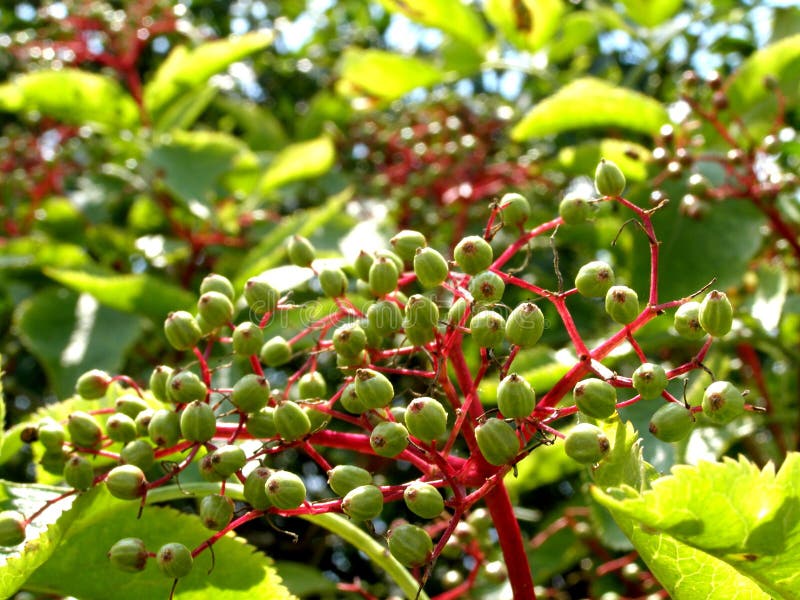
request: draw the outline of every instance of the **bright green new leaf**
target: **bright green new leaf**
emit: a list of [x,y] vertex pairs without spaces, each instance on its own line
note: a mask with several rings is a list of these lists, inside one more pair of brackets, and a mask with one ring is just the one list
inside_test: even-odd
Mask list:
[[764,78],[772,77],[791,103],[796,101],[800,95],[800,34],[786,38],[755,52],[746,59],[730,78],[727,91],[731,113],[741,113],[751,109],[761,102],[769,102],[774,116],[775,100],[775,93],[764,85]]
[[[39,361],[47,374],[55,394],[62,399],[72,394],[77,377],[92,367],[112,371],[119,369],[129,348],[140,335],[141,321],[137,316],[123,313],[103,305],[87,293],[79,294],[67,289],[49,288],[37,293],[20,304],[14,314],[14,321],[19,331],[21,341]],[[63,273],[84,273],[63,271]]]
[[518,47],[532,51],[536,51],[543,47],[553,36],[559,27],[565,8],[562,0],[486,0],[485,5],[486,16],[492,24],[496,27],[513,43]]
[[275,155],[271,163],[259,181],[256,187],[256,194],[263,195],[290,182],[319,176],[325,173],[333,166],[335,159],[335,148],[330,137],[324,135],[316,139],[295,143],[288,146]]
[[694,467],[680,466],[673,468],[672,475],[654,481],[651,490],[640,493],[595,487],[592,491],[596,500],[611,510],[618,523],[632,538],[640,554],[659,580],[676,600],[703,598],[772,598],[778,600],[797,598],[800,581],[800,454],[790,452],[777,475],[771,462],[762,470],[742,457],[737,461],[727,458],[721,463],[701,463]]
[[659,102],[636,91],[615,86],[595,78],[584,78],[573,81],[551,96],[543,100],[533,107],[511,131],[512,139],[521,140],[555,134],[578,129],[595,128],[621,128],[654,136],[668,119],[667,111]]
[[43,70],[23,74],[0,86],[0,110],[12,112],[37,112],[64,122],[79,125],[92,125],[107,131],[136,127],[139,121],[139,111],[133,100],[114,79],[98,74],[70,68],[59,70]]
[[384,100],[396,99],[417,88],[429,87],[442,82],[446,79],[446,73],[428,61],[417,58],[380,50],[369,50],[350,48],[343,54],[339,67],[340,79],[337,85],[338,92],[348,96],[365,95]]
[[602,20],[592,11],[575,11],[563,18],[560,28],[548,45],[548,55],[551,61],[558,62],[574,58],[577,49],[589,44],[597,36]]
[[662,23],[673,16],[680,10],[683,5],[683,0],[660,0],[656,1],[648,0],[622,0],[622,3],[625,7],[627,13],[631,18],[635,22],[646,27],[654,27]]
[[583,175],[593,172],[602,157],[613,162],[623,171],[628,181],[644,181],[648,175],[647,168],[650,157],[650,151],[639,144],[623,140],[609,138],[598,141],[589,141],[576,146],[565,147],[558,154],[557,158],[560,168],[575,175]]
[[474,46],[479,46],[487,40],[487,33],[483,23],[477,13],[460,0],[380,0],[381,4],[389,11],[398,12],[415,21],[427,26],[438,28],[454,37],[464,40]]

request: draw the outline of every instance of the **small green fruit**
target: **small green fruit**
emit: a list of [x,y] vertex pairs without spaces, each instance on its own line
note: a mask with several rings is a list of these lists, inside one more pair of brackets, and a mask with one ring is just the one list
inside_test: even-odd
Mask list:
[[700,304],[698,317],[701,327],[710,335],[716,337],[721,337],[728,333],[732,327],[733,317],[733,311],[732,306],[725,293],[715,290],[711,290]]
[[342,324],[334,331],[332,342],[336,353],[346,358],[353,358],[358,356],[365,348],[367,344],[367,334],[358,322]]
[[595,378],[591,378],[578,382],[573,389],[573,398],[580,412],[589,417],[600,419],[606,419],[612,416],[616,410],[617,395],[615,387],[609,383],[603,380]]
[[188,441],[196,443],[204,443],[212,439],[216,431],[216,418],[213,409],[206,402],[194,401],[186,406],[183,410],[180,416],[180,430],[182,437]]
[[44,421],[37,426],[38,441],[43,445],[46,451],[61,451],[66,438],[66,433],[63,426],[54,421]]
[[106,423],[106,429],[107,435],[112,441],[126,443],[131,441],[137,437],[137,430],[135,422],[132,418],[125,414],[120,413],[110,415]]
[[244,288],[244,296],[247,303],[251,310],[258,314],[264,314],[273,312],[276,308],[281,295],[278,290],[262,277],[256,276],[247,281]]
[[476,427],[475,434],[478,446],[483,456],[490,465],[498,466],[510,463],[520,451],[520,441],[514,428],[503,420],[496,418],[491,418]]
[[169,314],[164,325],[164,332],[170,345],[179,350],[188,350],[194,347],[203,336],[203,332],[194,317],[189,313],[185,311],[176,311]]
[[586,198],[579,194],[575,193],[569,193],[561,201],[559,205],[559,215],[562,219],[565,225],[570,225],[585,223],[589,218],[591,214],[591,206]]
[[148,425],[148,434],[150,438],[157,446],[164,447],[169,447],[177,444],[180,439],[180,420],[178,414],[170,410],[164,409],[160,409],[155,411]]
[[500,214],[504,224],[516,226],[522,228],[529,217],[531,210],[528,200],[518,193],[506,193],[501,199],[499,204]]
[[201,295],[211,291],[223,294],[225,296],[232,302],[235,300],[235,292],[231,281],[227,278],[218,274],[213,273],[206,276],[202,281],[199,290]]
[[148,408],[148,404],[143,399],[136,395],[130,394],[126,394],[119,397],[115,402],[115,409],[117,413],[126,415],[134,420],[139,413]]
[[519,305],[510,313],[505,325],[505,336],[511,343],[523,348],[529,348],[534,346],[538,342],[542,335],[544,330],[544,317],[542,312],[537,305],[531,302],[524,302]]
[[375,485],[367,484],[355,488],[349,491],[344,497],[342,501],[342,511],[354,521],[366,521],[379,517],[382,511],[384,502],[383,494],[379,488]]
[[339,465],[328,471],[328,485],[337,495],[343,497],[352,490],[360,486],[372,484],[373,480],[372,475],[365,469],[352,465]]
[[433,543],[429,534],[423,528],[410,524],[402,524],[393,528],[388,534],[388,542],[389,550],[393,557],[405,566],[411,568],[421,566],[428,562],[433,549]]
[[379,257],[374,260],[369,272],[369,280],[368,280],[370,292],[377,297],[382,297],[396,289],[399,277],[399,271],[396,265],[391,259],[384,257]]
[[463,271],[470,275],[475,275],[489,268],[493,260],[493,251],[491,246],[486,240],[479,236],[468,236],[459,241],[454,250],[454,260]]
[[468,304],[465,298],[462,297],[455,300],[448,311],[447,320],[448,325],[452,327],[463,325],[462,320],[467,311]]
[[694,418],[691,411],[681,404],[672,402],[668,402],[661,406],[652,416],[649,425],[649,431],[658,439],[665,442],[677,442],[687,437],[691,431],[694,425]]
[[592,464],[601,460],[610,451],[610,444],[608,439],[601,429],[594,425],[587,423],[578,423],[569,433],[566,438],[564,448],[565,452],[569,457],[578,462],[584,464]]
[[103,436],[102,429],[93,416],[86,412],[82,411],[75,411],[68,416],[67,423],[67,427],[72,443],[79,447],[94,449],[100,445]]
[[205,400],[208,392],[208,390],[205,384],[198,375],[190,371],[181,371],[173,373],[167,384],[167,396],[170,401],[176,404],[187,404],[196,400]]
[[501,344],[505,337],[505,328],[506,324],[505,320],[499,313],[489,310],[484,310],[472,316],[469,326],[473,340],[480,346],[486,348],[493,348]]
[[290,262],[294,265],[302,267],[310,267],[315,258],[316,253],[314,247],[308,239],[302,236],[295,235],[289,239],[287,246],[287,251]]
[[674,319],[674,326],[677,332],[680,336],[690,340],[698,340],[703,338],[706,334],[700,323],[699,318],[700,302],[691,301],[680,306],[677,310]]
[[332,417],[329,413],[319,409],[315,406],[325,404],[321,401],[316,402],[307,402],[302,408],[310,422],[310,433],[315,433],[327,427]]
[[432,485],[424,482],[414,481],[408,485],[404,491],[404,501],[409,510],[418,516],[425,519],[432,519],[440,515],[444,509],[444,501],[439,491]]
[[243,449],[236,445],[225,445],[216,449],[210,454],[212,466],[215,472],[222,478],[226,478],[232,475],[244,467],[247,461],[246,455]]
[[140,498],[146,493],[147,485],[147,481],[143,472],[140,468],[134,465],[128,464],[115,467],[108,473],[105,482],[109,493],[116,498],[124,500],[132,500]]
[[440,402],[430,397],[417,397],[409,404],[404,415],[404,421],[409,433],[421,441],[428,443],[443,436],[446,431],[447,423],[447,412]]
[[279,435],[286,441],[295,441],[300,439],[309,434],[311,430],[311,425],[309,417],[297,403],[288,400],[282,402],[275,408],[274,415],[275,426]]
[[254,374],[247,374],[241,378],[234,384],[231,395],[231,402],[240,412],[251,413],[257,412],[266,406],[270,396],[270,385],[266,378],[262,376]]
[[625,286],[617,285],[611,287],[606,294],[605,299],[605,308],[610,317],[616,322],[625,325],[629,324],[635,320],[640,311],[638,297],[635,291]]
[[22,515],[14,511],[2,511],[0,514],[0,546],[15,546],[21,543],[25,540],[25,520]]
[[654,399],[659,397],[667,387],[667,377],[666,372],[661,365],[650,363],[642,363],[634,372],[632,378],[633,387],[640,395],[644,399]]
[[49,450],[44,453],[39,463],[44,470],[49,473],[55,475],[63,475],[64,468],[69,457],[69,453],[63,449],[59,449],[55,450]]
[[256,439],[274,438],[277,434],[277,429],[274,418],[274,408],[270,406],[266,406],[258,412],[249,414],[245,426],[246,430]]
[[212,530],[219,531],[223,529],[231,522],[234,511],[234,504],[232,500],[226,496],[218,494],[211,494],[203,498],[200,503],[199,514],[201,520],[205,527]]
[[93,369],[81,375],[76,382],[75,390],[78,395],[85,399],[98,399],[103,397],[112,381],[111,376],[103,370]]
[[318,371],[305,373],[298,381],[297,386],[299,397],[304,400],[316,399],[320,399],[325,397],[327,393],[327,384],[322,374]]
[[250,321],[245,321],[237,326],[233,331],[232,340],[232,345],[234,353],[241,356],[258,355],[263,344],[264,340],[262,329],[256,324]]
[[348,287],[347,277],[341,269],[335,268],[324,268],[319,274],[319,282],[323,292],[328,298],[338,298],[344,296]]
[[405,319],[403,325],[406,329],[410,327],[415,327],[431,329],[438,325],[439,313],[438,306],[429,298],[420,294],[414,294],[407,301],[405,307]]
[[340,398],[341,405],[348,413],[360,415],[369,409],[365,402],[358,396],[354,383],[349,383],[345,388]]
[[402,424],[394,422],[386,421],[377,425],[370,434],[370,444],[373,450],[377,455],[390,458],[396,456],[406,449],[408,442],[408,431]]
[[199,316],[207,325],[210,329],[214,329],[230,322],[233,316],[234,309],[231,300],[225,295],[219,292],[213,291],[205,293],[199,298],[197,306]]
[[148,470],[155,463],[155,453],[153,447],[145,440],[140,439],[130,442],[123,447],[120,452],[120,464],[129,464],[137,467],[144,471]]
[[441,284],[446,280],[449,273],[449,268],[447,262],[441,254],[432,248],[428,247],[418,249],[414,258],[414,271],[418,281],[423,287],[432,288]]
[[186,576],[191,572],[193,564],[193,558],[189,549],[184,545],[180,543],[170,543],[162,546],[157,553],[156,560],[159,568],[166,576],[176,579]]
[[136,416],[134,420],[137,428],[137,434],[140,436],[146,436],[149,432],[149,424],[155,412],[155,410],[151,408],[147,408],[147,409],[140,411]]
[[578,291],[583,296],[592,298],[599,297],[604,297],[615,281],[615,276],[611,266],[602,261],[593,261],[581,266],[575,279],[575,284]]
[[247,475],[243,488],[243,493],[245,500],[251,505],[254,510],[266,510],[272,504],[266,494],[265,485],[267,480],[272,473],[272,470],[266,467],[257,467]]
[[305,500],[306,492],[306,488],[302,479],[297,475],[288,471],[279,470],[273,472],[266,481],[265,486],[265,492],[271,504],[277,508],[283,510],[290,510],[298,508]]
[[291,359],[292,351],[290,344],[281,336],[276,336],[265,342],[260,351],[260,361],[269,367],[278,367],[284,365]]
[[502,299],[505,289],[505,284],[501,277],[495,273],[490,271],[485,271],[475,276],[469,283],[468,288],[476,304],[480,304],[489,305],[499,303]]
[[215,470],[214,457],[213,452],[202,457],[199,463],[199,471],[202,478],[207,481],[212,483],[221,482],[227,478],[221,475]]
[[63,475],[66,483],[77,490],[84,491],[89,489],[92,485],[94,476],[94,472],[91,463],[83,457],[74,453],[66,462]]
[[425,236],[420,232],[412,230],[403,230],[391,238],[390,242],[395,253],[405,262],[412,262],[418,249],[427,247],[427,242]]
[[359,253],[354,262],[354,270],[361,281],[368,282],[369,278],[369,271],[374,261],[374,257],[370,254],[362,250]]
[[354,381],[356,394],[368,409],[376,409],[385,407],[390,403],[394,396],[394,389],[389,379],[379,372],[371,369],[357,369]]
[[168,402],[168,390],[167,385],[173,374],[173,370],[171,367],[164,365],[160,365],[155,368],[150,376],[149,387],[155,398],[162,402]]
[[619,196],[623,193],[626,183],[624,175],[617,165],[611,161],[601,159],[596,169],[595,176],[595,186],[599,194],[603,196]]
[[368,307],[367,314],[367,318],[370,326],[380,337],[386,337],[398,331],[402,327],[403,316],[399,306],[394,302],[387,300],[380,300]]
[[123,571],[130,572],[137,572],[142,571],[145,567],[149,554],[143,541],[137,538],[124,538],[114,543],[106,555],[114,567]]
[[715,381],[707,387],[704,393],[702,403],[703,413],[713,422],[719,424],[727,424],[742,414],[744,410],[745,401],[743,395],[736,386],[726,381]]
[[536,395],[534,390],[528,382],[522,377],[515,373],[511,373],[504,378],[499,384],[497,390],[497,401],[498,407],[503,416],[507,418],[522,419],[529,417],[532,413],[535,407],[536,399]]

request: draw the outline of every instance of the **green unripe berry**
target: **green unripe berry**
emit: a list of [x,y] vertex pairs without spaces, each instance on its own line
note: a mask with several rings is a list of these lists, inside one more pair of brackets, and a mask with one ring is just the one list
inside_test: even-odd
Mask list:
[[370,520],[378,517],[382,512],[384,501],[383,494],[379,488],[375,485],[367,484],[355,488],[349,491],[344,497],[342,501],[342,511],[353,520],[358,522]]
[[324,268],[319,274],[319,282],[323,292],[328,298],[338,298],[344,296],[348,286],[347,277],[341,269],[335,268]]
[[510,313],[505,326],[505,336],[511,343],[523,348],[528,348],[533,346],[538,342],[542,335],[544,330],[544,317],[542,312],[537,305],[531,302],[524,302],[519,305]]
[[199,401],[194,401],[186,406],[183,410],[180,416],[180,430],[182,437],[188,441],[196,443],[204,443],[212,439],[216,431],[216,418],[213,410],[210,405]]
[[425,236],[420,232],[412,230],[403,230],[391,238],[390,242],[394,251],[403,261],[410,262],[413,260],[418,249],[426,247],[427,243]]
[[283,510],[290,510],[298,508],[305,500],[306,492],[306,488],[302,479],[297,475],[287,471],[279,470],[273,472],[266,481],[265,486],[265,492],[271,504],[277,508]]
[[411,346],[418,347],[422,347],[434,340],[436,335],[436,330],[429,326],[419,325],[413,324],[404,320],[404,330],[405,338]]
[[243,449],[236,445],[229,444],[219,447],[210,454],[213,468],[216,473],[223,478],[229,477],[244,467],[247,461],[246,455]]
[[260,351],[260,361],[269,367],[276,367],[284,365],[291,359],[292,351],[290,344],[281,336],[276,336],[265,342]]
[[53,421],[43,421],[37,428],[38,441],[43,445],[46,451],[61,451],[66,438],[66,433],[63,426]]
[[202,498],[199,508],[199,515],[201,520],[205,527],[212,530],[219,531],[223,529],[231,522],[234,511],[234,504],[232,500],[226,496],[218,494],[212,494]]
[[198,311],[198,315],[210,329],[214,329],[230,322],[233,316],[234,307],[230,299],[225,295],[219,292],[212,291],[204,293],[199,299],[197,305]]
[[116,498],[124,500],[132,500],[140,498],[146,493],[147,485],[147,481],[143,472],[140,468],[134,465],[128,464],[115,467],[108,473],[105,482],[109,493]]
[[131,441],[137,437],[137,430],[135,422],[131,417],[122,413],[111,414],[106,423],[106,429],[107,435],[112,441],[126,443]]
[[666,372],[661,365],[650,363],[642,363],[634,372],[632,378],[632,383],[634,388],[640,395],[644,399],[654,399],[660,397],[667,385],[667,377]]
[[499,204],[500,214],[504,224],[522,227],[528,219],[531,211],[529,202],[526,198],[517,193],[506,193],[501,199]]
[[461,297],[454,301],[448,311],[447,320],[448,325],[455,327],[463,324],[462,319],[467,311],[468,305],[465,298]]
[[622,194],[625,188],[626,183],[624,175],[617,165],[611,161],[601,159],[595,171],[595,187],[599,194],[603,196],[618,196]]
[[232,283],[228,278],[218,274],[213,273],[206,276],[202,281],[199,290],[200,294],[202,295],[208,292],[215,292],[220,293],[228,298],[232,303],[235,299],[235,292]]
[[302,408],[309,420],[310,424],[310,433],[315,433],[326,428],[330,422],[332,417],[329,413],[314,407],[324,405],[325,401],[320,401],[307,403]]
[[311,430],[311,425],[309,417],[297,403],[287,400],[279,404],[274,411],[274,419],[276,428],[279,435],[286,441],[295,441],[300,439],[309,434]]
[[368,409],[373,409],[382,408],[388,405],[394,397],[394,389],[389,379],[379,372],[371,369],[358,369],[354,378],[355,393]]
[[716,381],[709,385],[706,389],[703,396],[702,405],[703,413],[713,422],[719,424],[727,424],[743,413],[745,404],[744,395],[740,392],[736,386],[726,381]]
[[575,193],[569,193],[561,201],[559,205],[559,215],[566,225],[580,224],[586,222],[589,218],[591,214],[591,206],[586,198],[579,194]]
[[140,436],[147,436],[149,433],[149,424],[155,412],[155,410],[151,408],[147,408],[147,409],[140,411],[136,416],[134,420],[137,428],[137,434]]
[[233,331],[232,340],[232,345],[234,353],[241,356],[258,355],[264,342],[263,330],[256,324],[250,321],[245,321],[237,326]]
[[272,505],[266,493],[265,486],[267,480],[272,473],[272,470],[266,467],[257,467],[247,475],[243,488],[243,495],[246,501],[256,510],[265,510]]
[[668,402],[660,407],[652,416],[649,425],[649,431],[658,439],[665,442],[677,442],[687,437],[691,431],[694,425],[694,418],[691,411],[681,404],[672,402]]
[[49,473],[55,475],[63,475],[64,466],[70,455],[65,449],[58,449],[56,450],[47,450],[41,458],[39,463],[44,470]]
[[245,426],[246,430],[256,439],[274,438],[277,434],[277,429],[274,418],[274,407],[267,406],[257,412],[249,414]]
[[280,297],[279,291],[272,285],[262,277],[256,276],[248,280],[244,287],[244,296],[247,303],[251,310],[258,314],[272,313],[276,308]]
[[91,414],[82,411],[75,411],[68,416],[67,423],[67,427],[72,443],[79,447],[88,448],[96,448],[100,445],[103,434],[100,426]]
[[449,268],[447,262],[439,252],[432,248],[427,247],[418,249],[413,261],[415,274],[420,284],[427,288],[432,288],[438,286],[446,280],[449,273]]
[[674,319],[674,326],[677,332],[680,336],[690,340],[698,340],[703,338],[706,334],[699,321],[700,302],[691,301],[680,306],[677,310]]
[[514,428],[503,420],[496,418],[491,418],[476,427],[475,434],[478,446],[483,456],[490,465],[498,466],[510,463],[520,451],[520,441]]
[[401,524],[391,530],[388,534],[388,542],[389,550],[393,557],[405,566],[411,568],[421,566],[428,562],[433,549],[433,543],[429,534],[423,528],[410,524]]
[[92,485],[94,476],[94,472],[91,463],[83,457],[74,453],[67,461],[65,465],[63,474],[65,482],[71,487],[81,491],[88,490]]
[[468,274],[473,275],[477,274],[489,268],[493,260],[493,251],[491,246],[486,240],[479,236],[468,236],[459,241],[454,250],[454,260],[463,271]]
[[15,546],[21,543],[25,540],[25,532],[24,519],[21,514],[14,511],[2,511],[0,514],[0,546]]
[[116,542],[108,551],[107,556],[114,567],[123,571],[130,572],[137,572],[142,571],[145,567],[149,554],[143,541],[137,538],[123,538]]
[[473,315],[469,325],[472,337],[476,344],[485,348],[493,348],[501,344],[505,337],[505,328],[506,324],[505,319],[498,313],[490,310],[486,310]]
[[169,380],[167,386],[167,397],[172,403],[179,404],[187,404],[196,400],[205,400],[208,390],[205,384],[198,375],[190,371],[180,371],[173,374]]
[[411,435],[424,442],[429,443],[441,437],[446,432],[447,424],[447,412],[440,402],[430,397],[417,397],[410,403],[405,411],[404,420],[406,427]]
[[485,271],[475,276],[469,283],[468,288],[474,300],[478,304],[495,304],[501,301],[505,290],[505,284],[500,276],[493,272],[489,271]]
[[143,399],[136,395],[132,394],[126,394],[116,399],[115,404],[115,409],[117,413],[126,415],[134,420],[139,413],[148,408],[148,404]]
[[370,269],[368,281],[370,292],[377,297],[382,297],[396,289],[399,277],[399,271],[396,265],[391,259],[384,257],[380,257],[375,259]]
[[573,389],[573,398],[580,412],[589,417],[600,419],[606,419],[612,416],[616,410],[617,395],[615,387],[609,383],[603,380],[595,378],[591,378],[578,382]]
[[167,385],[172,376],[174,371],[171,367],[164,365],[160,365],[155,368],[152,373],[149,380],[149,387],[155,398],[162,402],[168,402],[168,390]]
[[93,369],[81,375],[76,382],[75,390],[78,395],[87,400],[103,398],[112,380],[111,376],[103,370]]
[[615,282],[615,276],[611,266],[602,261],[593,261],[581,266],[575,279],[575,285],[579,293],[583,296],[593,298],[600,297],[604,297]]
[[700,305],[698,317],[701,327],[710,335],[716,337],[721,337],[728,333],[732,327],[733,315],[732,305],[724,292],[713,290],[706,295]]
[[425,519],[432,519],[440,515],[444,509],[444,501],[439,491],[432,485],[424,482],[414,481],[408,485],[404,491],[404,501],[409,510],[418,516]]
[[380,300],[370,306],[367,311],[367,318],[370,326],[380,337],[386,337],[393,333],[397,332],[402,326],[403,316],[399,307],[396,303],[386,300]]
[[372,475],[365,469],[352,465],[339,465],[328,471],[328,485],[337,495],[343,497],[352,490],[361,486],[372,484],[373,480]]
[[214,456],[213,452],[205,455],[199,462],[199,471],[202,478],[207,481],[213,483],[220,482],[228,478],[221,475],[215,470]]
[[180,439],[180,421],[179,416],[175,412],[165,409],[160,409],[155,411],[148,425],[148,434],[150,438],[157,446],[164,447],[169,447],[177,444]]
[[176,311],[169,314],[164,325],[164,332],[169,344],[178,350],[188,350],[194,347],[203,336],[203,333],[196,319],[189,313],[185,311]]
[[373,450],[377,455],[390,458],[398,455],[405,450],[408,444],[408,431],[402,424],[394,422],[386,421],[378,424],[371,433],[370,438],[370,444]]
[[354,262],[354,269],[359,279],[364,282],[368,282],[369,278],[369,271],[374,261],[374,257],[370,254],[362,250],[359,253]]
[[404,271],[404,261],[394,252],[390,250],[380,249],[375,251],[374,255],[376,260],[381,259],[387,259],[391,261],[395,266],[399,275],[401,273]]
[[407,407],[403,406],[391,406],[389,409],[389,413],[390,413],[394,421],[399,422],[405,422],[405,415],[407,411]]
[[535,407],[536,399],[536,395],[534,390],[528,382],[522,377],[515,373],[511,373],[504,378],[499,384],[497,390],[497,401],[498,407],[503,416],[507,418],[522,419],[529,417],[532,413]]
[[347,358],[353,358],[358,356],[365,348],[367,344],[367,334],[358,322],[342,324],[335,330],[332,341],[336,353]]
[[635,291],[625,286],[618,285],[610,287],[606,294],[605,299],[605,310],[614,321],[620,324],[627,325],[634,321],[640,312],[638,297]]
[[314,247],[308,239],[302,236],[295,235],[289,239],[287,246],[287,251],[290,262],[294,265],[302,267],[310,267],[316,256],[316,252]]
[[144,471],[148,470],[155,463],[155,453],[153,447],[145,440],[141,439],[132,441],[125,445],[120,452],[120,465],[129,464],[137,467]]
[[610,446],[609,440],[600,428],[594,425],[587,423],[579,423],[567,434],[564,447],[565,453],[571,458],[577,462],[584,464],[592,464],[598,462],[609,452]]
[[187,575],[191,572],[193,565],[193,558],[189,549],[184,545],[180,543],[170,543],[162,546],[157,553],[156,560],[159,568],[166,576],[176,579],[181,578]]
[[341,405],[346,411],[352,414],[361,414],[370,409],[363,400],[358,396],[354,383],[350,383],[345,388],[340,398]]
[[436,327],[439,317],[439,310],[437,305],[429,298],[420,294],[414,294],[407,301],[405,307],[405,319],[402,325],[406,328],[415,327],[430,329]]
[[257,412],[266,406],[270,396],[270,385],[265,377],[255,374],[247,374],[241,378],[234,384],[231,395],[231,402],[236,408],[242,412],[249,413]]

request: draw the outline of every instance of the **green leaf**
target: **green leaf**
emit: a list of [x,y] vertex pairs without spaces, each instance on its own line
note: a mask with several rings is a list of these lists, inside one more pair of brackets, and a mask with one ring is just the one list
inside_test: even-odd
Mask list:
[[181,130],[190,128],[191,126],[219,93],[219,89],[211,85],[207,85],[188,90],[177,97],[175,101],[164,107],[158,123],[158,132],[170,132],[174,130]]
[[217,97],[213,104],[234,119],[236,123],[243,131],[242,137],[250,149],[257,151],[268,150],[276,151],[288,144],[288,137],[279,119],[270,111],[254,102],[248,102],[241,100],[224,97]]
[[764,330],[771,333],[777,330],[788,291],[788,280],[786,271],[778,265],[763,265],[758,268],[757,274],[758,278],[758,286],[756,290],[751,311],[752,316],[761,323]]
[[602,427],[612,444],[611,451],[592,472],[592,476],[595,483],[600,486],[617,486],[624,485],[636,490],[648,489],[658,475],[654,468],[642,459],[641,440],[630,422],[624,422],[617,418],[613,418],[602,423]]
[[668,121],[668,115],[664,107],[657,101],[636,91],[615,86],[595,78],[582,78],[568,84],[553,95],[543,100],[533,107],[511,131],[512,139],[521,140],[555,134],[578,129],[593,128],[619,128],[651,135],[656,134],[661,126]]
[[672,475],[653,482],[652,489],[639,494],[595,487],[592,492],[597,501],[609,508],[620,526],[631,536],[638,551],[667,591],[678,600],[701,598],[772,598],[778,600],[797,598],[800,585],[800,454],[790,452],[777,475],[771,462],[762,470],[742,457],[737,461],[727,458],[721,463],[702,462],[693,467],[681,466],[673,468]]
[[479,15],[460,0],[380,0],[381,4],[389,11],[398,12],[415,21],[427,26],[438,28],[454,37],[470,43],[474,46],[479,46],[487,41],[487,33],[484,25]]
[[238,138],[219,132],[197,131],[175,131],[151,150],[148,158],[155,168],[163,171],[165,184],[171,191],[187,204],[190,210],[200,218],[207,219],[213,216],[213,201],[216,196],[216,185],[221,175],[230,170],[238,156],[249,153],[249,148]]
[[565,147],[559,153],[557,159],[560,167],[569,173],[577,175],[584,175],[593,173],[601,158],[610,160],[619,166],[629,181],[644,181],[648,176],[647,168],[651,152],[643,146],[629,141],[608,138],[598,141],[589,141],[576,146]]
[[662,23],[676,14],[683,7],[683,0],[660,0],[656,2],[649,0],[622,0],[622,3],[625,7],[627,13],[635,22],[646,27],[654,27]]
[[191,311],[196,301],[195,295],[177,286],[147,274],[127,274],[123,275],[91,273],[83,271],[47,268],[43,271],[50,278],[76,291],[89,293],[104,305],[123,312],[142,315],[157,321],[165,318],[169,312],[182,309]]
[[384,100],[396,99],[417,88],[424,88],[443,82],[447,74],[428,61],[381,50],[369,50],[350,48],[343,54],[339,67],[340,79],[337,83],[337,92],[350,96],[365,95]]
[[291,144],[275,155],[271,163],[257,184],[256,188],[258,195],[263,195],[281,186],[294,181],[320,176],[328,171],[333,166],[335,159],[335,148],[331,139],[324,135],[315,139]]
[[54,392],[60,399],[71,395],[77,377],[91,368],[96,368],[114,371],[119,369],[129,348],[140,334],[140,318],[122,313],[100,304],[89,294],[80,294],[64,289],[49,288],[39,292],[19,305],[14,314],[14,321],[23,344],[39,361],[44,368]]
[[[2,369],[3,358],[0,354],[0,423],[3,429],[5,428],[5,423],[6,409],[4,397],[3,392],[3,386],[2,379],[5,373]],[[2,450],[5,437],[3,435],[0,439],[0,455],[2,455]]]
[[[106,552],[115,542],[124,537],[138,537],[154,552],[165,543],[178,541],[192,549],[208,538],[209,532],[197,518],[170,508],[147,506],[141,518],[137,520],[138,504],[113,499],[102,485],[76,499],[68,515],[72,523],[65,527],[56,554],[35,571],[24,587],[32,591],[76,596],[84,600],[107,599],[112,589],[115,600],[136,600],[168,596],[172,582],[160,572],[154,560],[150,560],[145,570],[137,574],[126,573],[109,567]],[[239,538],[224,536],[214,544],[214,560],[213,571],[210,552],[206,551],[197,557],[192,572],[180,581],[175,593],[178,599],[205,599],[209,597],[234,600],[245,596],[285,600],[293,597],[282,585],[279,578],[265,557]],[[92,576],[78,576],[84,573]]]
[[134,100],[111,78],[81,70],[67,68],[60,70],[44,70],[19,75],[10,82],[0,85],[0,110],[12,112],[37,112],[64,122],[80,125],[87,124],[94,125],[104,130],[111,131],[138,126],[139,112]]
[[278,574],[289,591],[295,595],[302,598],[309,596],[320,596],[324,597],[336,594],[337,588],[336,584],[325,576],[318,568],[302,563],[287,561],[278,561],[275,565]]
[[548,55],[551,61],[559,62],[574,58],[577,49],[587,45],[596,38],[600,27],[600,19],[594,12],[586,11],[575,11],[565,16],[559,30],[548,46]]
[[185,94],[192,94],[197,87],[204,86],[210,77],[226,69],[229,65],[265,48],[272,43],[273,35],[269,32],[260,31],[248,33],[242,36],[208,42],[190,50],[183,46],[176,47],[161,65],[153,77],[145,87],[144,94],[145,105],[158,131],[165,131],[174,121],[174,115],[170,114],[171,107],[175,105],[178,98]]
[[544,46],[553,36],[559,27],[565,8],[563,0],[487,0],[484,4],[487,18],[496,27],[516,46],[535,52]]

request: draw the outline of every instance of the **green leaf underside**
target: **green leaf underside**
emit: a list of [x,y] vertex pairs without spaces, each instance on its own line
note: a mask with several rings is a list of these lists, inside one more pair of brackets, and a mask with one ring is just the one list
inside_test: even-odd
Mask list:
[[640,493],[611,488],[593,487],[592,492],[596,500],[609,509],[661,583],[678,600],[701,598],[757,598],[792,599],[800,597],[800,454],[790,453],[777,475],[770,463],[762,471],[743,458],[715,463],[702,462],[695,467],[675,466],[671,475],[655,480],[651,490]]
[[335,159],[335,148],[331,139],[326,135],[315,139],[289,145],[275,155],[271,163],[259,181],[256,189],[259,194],[265,194],[274,189],[291,182],[303,179],[315,177],[324,174],[333,166]]
[[102,304],[120,311],[141,315],[157,320],[165,318],[170,311],[192,308],[196,300],[193,294],[177,286],[147,274],[127,274],[123,275],[111,274],[95,274],[82,271],[49,268],[44,270],[48,277],[74,290],[91,294]]
[[550,97],[546,98],[533,107],[511,131],[512,139],[522,140],[586,128],[620,128],[654,136],[664,123],[668,122],[668,116],[664,107],[657,101],[633,90],[617,87],[595,78],[583,78],[571,82]]
[[351,48],[344,53],[339,67],[341,78],[338,84],[339,91],[347,95],[365,95],[386,100],[396,99],[417,88],[428,87],[441,82],[445,79],[445,73],[430,62],[419,58],[404,56],[382,50],[364,50]]
[[653,27],[662,23],[673,16],[679,11],[683,4],[683,0],[660,0],[656,1],[648,0],[622,0],[622,3],[625,7],[627,13],[634,21],[641,25],[648,27]]
[[65,289],[48,288],[28,299],[17,308],[14,317],[22,342],[44,367],[58,397],[63,398],[71,395],[77,377],[92,367],[112,371],[119,369],[127,351],[140,334],[140,318],[99,304],[93,299]]
[[380,0],[380,2],[387,10],[400,13],[411,19],[424,25],[437,28],[455,37],[477,46],[485,42],[487,38],[486,30],[478,14],[467,6],[460,0]]

